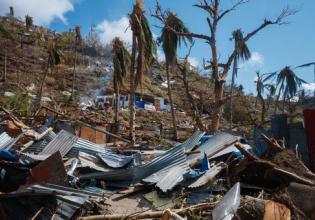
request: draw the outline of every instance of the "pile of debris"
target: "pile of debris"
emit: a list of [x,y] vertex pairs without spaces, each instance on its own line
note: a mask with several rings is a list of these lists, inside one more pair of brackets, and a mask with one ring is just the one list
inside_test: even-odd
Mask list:
[[145,149],[116,148],[111,145],[97,144],[81,138],[65,130],[55,131],[47,124],[29,126],[4,109],[0,112],[0,191],[0,213],[1,219],[144,219],[152,218],[173,219],[263,219],[315,219],[315,204],[311,202],[315,197],[315,176],[301,161],[295,151],[285,148],[283,144],[264,135],[261,137],[268,145],[263,154],[255,155],[254,149],[241,138],[221,131],[213,136],[197,130],[184,143],[177,143],[168,150],[154,149]]

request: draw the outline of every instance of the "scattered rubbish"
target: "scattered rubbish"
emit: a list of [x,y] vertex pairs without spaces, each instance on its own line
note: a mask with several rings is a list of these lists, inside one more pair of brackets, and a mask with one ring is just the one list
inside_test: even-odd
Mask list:
[[[0,116],[2,128],[0,136],[0,214],[14,220],[14,205],[24,219],[36,216],[43,219],[51,218],[64,219],[120,219],[126,217],[141,219],[148,218],[185,219],[195,215],[216,220],[231,220],[236,214],[244,219],[248,218],[249,213],[257,219],[299,219],[312,218],[315,208],[313,204],[304,202],[315,200],[315,176],[299,158],[299,151],[288,147],[271,136],[260,132],[260,141],[264,143],[263,149],[255,150],[255,146],[240,143],[240,137],[224,132],[209,135],[198,130],[194,131],[190,137],[181,143],[175,143],[170,147],[150,148],[146,147],[130,149],[115,146],[115,143],[100,143],[96,136],[91,140],[89,136],[97,131],[105,135],[105,127],[92,126],[82,122],[75,128],[66,120],[47,117],[35,126],[30,127],[4,109]],[[108,132],[119,140],[119,144],[129,144],[128,140]],[[289,130],[300,128],[289,125]],[[85,126],[89,131],[81,129]],[[242,187],[242,197],[240,193]]]

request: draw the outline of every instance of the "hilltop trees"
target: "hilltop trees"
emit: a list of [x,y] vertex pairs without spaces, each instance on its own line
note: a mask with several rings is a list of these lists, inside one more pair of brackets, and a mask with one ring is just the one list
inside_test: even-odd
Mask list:
[[123,42],[117,37],[113,39],[112,44],[112,57],[114,70],[113,75],[113,83],[115,92],[115,96],[116,100],[115,104],[115,132],[119,131],[118,130],[119,115],[119,111],[120,105],[119,107],[120,99],[120,87],[124,86],[124,79],[126,76],[128,71],[130,60],[130,55],[126,48],[124,46]]
[[[211,52],[211,58],[208,62],[209,65],[205,65],[205,69],[210,70],[212,77],[215,81],[214,94],[214,104],[211,113],[212,122],[210,132],[214,132],[218,130],[220,123],[221,113],[222,107],[225,103],[224,92],[224,87],[231,66],[237,55],[237,48],[234,48],[225,62],[220,61],[220,53],[217,42],[217,33],[220,23],[225,16],[236,9],[239,6],[249,2],[246,0],[239,0],[231,7],[227,9],[222,9],[221,2],[220,0],[203,0],[193,6],[203,9],[208,15],[206,19],[210,31],[210,35],[191,33],[193,32],[187,33],[175,30],[168,24],[167,19],[164,12],[158,6],[155,15],[162,23],[179,36],[187,36],[203,40],[210,46]],[[262,30],[271,25],[279,25],[284,24],[283,20],[296,12],[286,8],[281,11],[278,17],[273,20],[266,19],[254,30],[244,35],[242,41],[245,43]]]
[[130,137],[132,145],[134,145],[135,139],[135,133],[134,129],[135,119],[135,92],[139,84],[142,90],[142,84],[143,74],[147,73],[154,60],[155,45],[148,21],[144,14],[143,4],[142,0],[137,0],[133,8],[132,12],[130,16],[130,25],[132,33],[132,45],[131,54],[130,77],[130,98],[129,102],[130,110],[130,124],[129,122],[130,130]]
[[189,31],[184,24],[175,14],[170,11],[168,11],[166,16],[166,20],[167,24],[162,29],[162,33],[158,41],[162,43],[162,47],[165,55],[165,62],[167,79],[167,83],[168,95],[170,103],[174,133],[174,139],[177,140],[176,116],[176,112],[175,112],[171,89],[170,80],[170,72],[172,72],[176,64],[177,58],[177,46],[181,46],[181,42],[184,42],[186,46],[186,40],[192,42],[192,37],[188,36],[182,36],[178,35],[168,28],[168,26],[177,31],[178,32],[189,33]]

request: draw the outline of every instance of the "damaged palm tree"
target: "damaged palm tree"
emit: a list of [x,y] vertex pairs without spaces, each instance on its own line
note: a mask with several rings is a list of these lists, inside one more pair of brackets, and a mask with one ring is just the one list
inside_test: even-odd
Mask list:
[[114,68],[113,77],[113,82],[115,93],[116,104],[115,107],[115,131],[117,134],[118,130],[120,102],[120,88],[124,86],[124,78],[126,77],[128,70],[128,66],[130,63],[130,55],[126,48],[124,46],[123,42],[117,37],[113,39],[112,44],[113,49],[112,47],[113,64]]
[[[298,89],[302,84],[302,83],[306,83],[303,79],[299,78],[293,70],[288,66],[286,66],[278,73],[277,80],[277,84],[279,87],[277,101],[278,102],[281,95],[282,93],[283,103],[282,109],[284,113],[285,103],[288,98],[289,99],[293,98],[297,93]],[[277,108],[278,107],[275,107],[275,113]],[[277,106],[277,102],[276,105],[274,106]]]
[[[181,45],[182,40],[186,46],[187,44],[186,40],[192,42],[192,36],[181,36],[176,34],[173,30],[177,32],[189,33],[189,30],[185,26],[183,22],[172,12],[168,11],[166,16],[166,20],[167,24],[163,27],[161,36],[158,41],[162,43],[162,47],[165,55],[165,61],[167,80],[168,95],[170,103],[172,118],[174,133],[174,139],[177,140],[176,117],[176,113],[174,107],[172,96],[170,81],[170,72],[172,73],[176,64],[177,56],[177,47]],[[172,29],[168,28],[171,27]]]
[[251,58],[251,54],[245,41],[244,42],[243,32],[239,29],[238,29],[232,33],[234,42],[234,49],[236,52],[233,63],[232,77],[232,81],[230,91],[230,126],[232,129],[233,115],[233,90],[235,83],[235,78],[237,77],[238,67],[238,61],[241,60],[245,61]]
[[74,98],[74,92],[76,80],[76,71],[77,55],[78,49],[82,42],[82,38],[80,28],[81,27],[77,26],[75,28],[75,46],[74,44],[75,52],[74,63],[73,70],[72,87],[71,96],[72,101]]
[[135,92],[139,84],[142,90],[143,75],[147,73],[154,60],[155,45],[148,21],[144,14],[143,3],[141,0],[137,0],[133,8],[133,10],[130,16],[130,25],[132,32],[132,50],[131,55],[130,78],[130,100],[129,104],[130,110],[130,120],[129,124],[130,128],[130,138],[133,146],[135,142],[135,133],[134,129],[135,119]]

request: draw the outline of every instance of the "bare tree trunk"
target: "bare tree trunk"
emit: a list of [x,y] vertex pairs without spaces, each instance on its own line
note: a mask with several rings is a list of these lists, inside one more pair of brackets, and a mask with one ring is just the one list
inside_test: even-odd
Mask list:
[[233,120],[233,91],[235,82],[235,78],[237,73],[237,58],[234,58],[233,68],[232,79],[230,91],[230,129],[232,128]]
[[49,71],[49,67],[50,65],[51,59],[50,55],[49,55],[47,63],[47,65],[42,81],[41,79],[41,83],[38,95],[36,98],[35,102],[33,108],[34,106],[33,112],[34,110],[34,115],[35,113],[40,106],[41,101],[42,97],[43,89],[46,77],[47,77]]
[[177,132],[176,117],[176,113],[174,107],[172,96],[171,89],[170,81],[169,66],[170,65],[166,64],[167,83],[168,89],[168,95],[170,103],[172,118],[173,127],[174,131],[174,140],[177,140],[178,136],[177,137]]
[[115,110],[115,119],[114,117],[115,123],[115,132],[117,135],[119,128],[118,130],[119,124],[119,118],[120,102],[120,97],[119,90],[118,86],[116,86],[115,97],[116,101]]
[[77,42],[74,44],[76,44],[75,47],[75,53],[74,66],[73,73],[72,84],[71,99],[74,100],[74,91],[75,87],[76,75],[76,70],[77,54]]
[[212,114],[212,118],[211,133],[215,133],[219,129],[221,114],[222,100],[224,89],[224,82],[216,80],[215,85],[214,94],[215,92],[215,103],[213,107]]
[[135,69],[136,49],[136,43],[137,45],[136,38],[136,37],[133,33],[132,40],[132,51],[131,56],[130,75],[130,91],[129,106],[130,110],[129,133],[129,137],[131,141],[131,145],[134,146],[135,144],[135,126],[134,128],[135,120],[135,81]]

